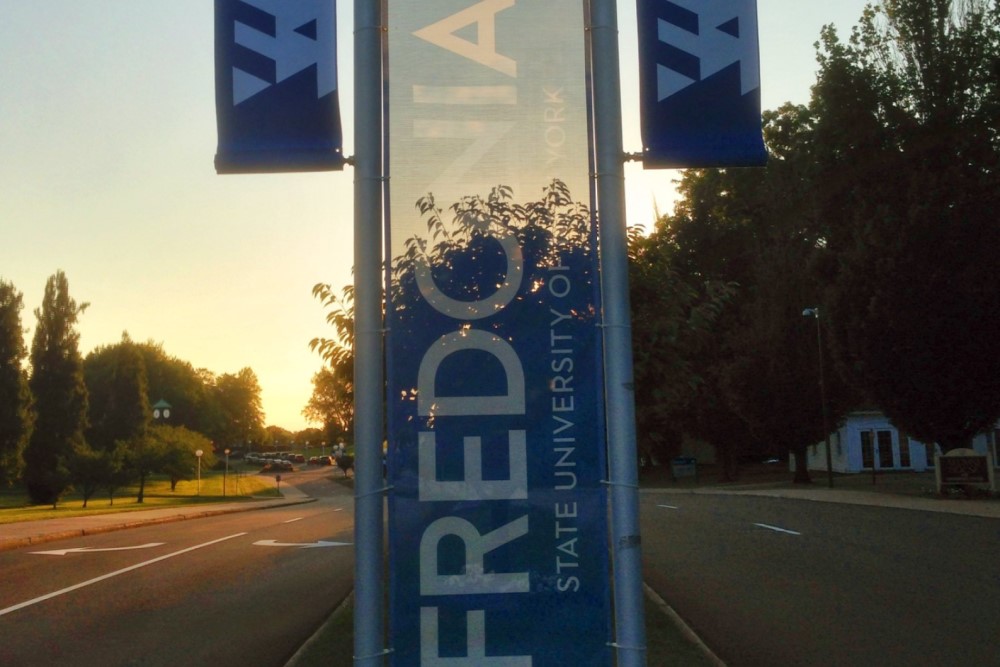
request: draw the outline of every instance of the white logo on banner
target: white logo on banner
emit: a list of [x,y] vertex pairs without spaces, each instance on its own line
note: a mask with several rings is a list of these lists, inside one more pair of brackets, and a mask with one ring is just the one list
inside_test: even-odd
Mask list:
[[[699,59],[701,81],[735,63],[740,63],[741,81],[742,95],[760,86],[757,35],[757,19],[754,3],[741,0],[735,3],[731,0],[671,0],[670,4],[674,4],[698,16],[698,32],[694,33],[662,19],[658,19],[658,39]],[[661,101],[678,93],[698,81],[665,66],[657,65],[658,100]]]
[[275,17],[276,30],[274,37],[240,22],[235,23],[235,43],[275,61],[277,81],[271,82],[234,67],[233,95],[234,105],[238,105],[273,85],[281,82],[313,65],[317,65],[317,98],[333,93],[336,87],[334,4],[328,1],[302,3],[285,0],[241,0],[246,4],[253,6]]

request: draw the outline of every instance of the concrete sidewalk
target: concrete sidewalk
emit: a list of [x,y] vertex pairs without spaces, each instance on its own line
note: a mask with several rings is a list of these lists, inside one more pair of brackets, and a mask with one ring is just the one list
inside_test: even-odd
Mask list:
[[240,512],[311,502],[315,500],[293,486],[287,484],[282,486],[280,498],[256,498],[238,501],[142,510],[20,522],[0,525],[0,551],[38,544],[55,540],[120,530],[142,526]]
[[787,471],[776,471],[769,473],[748,474],[739,482],[699,481],[661,482],[641,486],[640,494],[668,493],[746,495],[893,508],[991,518],[1000,518],[1000,498],[968,498],[960,496],[946,497],[937,494],[934,473],[914,473],[908,472],[884,473],[874,478],[869,474],[835,475],[833,488],[829,487],[825,473],[812,471],[814,478],[811,484],[795,484],[790,481],[791,473]]

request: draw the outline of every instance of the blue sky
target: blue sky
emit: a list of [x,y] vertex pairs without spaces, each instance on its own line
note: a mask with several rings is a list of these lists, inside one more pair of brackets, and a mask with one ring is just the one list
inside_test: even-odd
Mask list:
[[[322,308],[309,292],[316,281],[342,285],[351,281],[353,173],[217,177],[212,166],[216,147],[212,1],[201,0],[0,0],[0,274],[25,294],[24,325],[31,330],[47,277],[59,269],[66,271],[75,300],[92,304],[80,321],[81,353],[118,341],[125,330],[136,340],[161,342],[168,353],[220,374],[251,366],[260,379],[267,422],[294,430],[306,426],[300,413],[311,392],[310,378],[321,362],[308,348],[310,338],[327,333]],[[785,101],[807,102],[816,67],[813,45],[823,24],[835,23],[845,35],[861,14],[864,0],[758,0],[763,107],[772,109]],[[655,204],[663,213],[672,207],[674,171],[644,171],[634,163],[626,168],[628,224],[650,224]],[[634,4],[619,2],[626,152],[639,152]],[[351,2],[342,0],[338,9],[340,36],[340,84],[347,155],[352,154]]]

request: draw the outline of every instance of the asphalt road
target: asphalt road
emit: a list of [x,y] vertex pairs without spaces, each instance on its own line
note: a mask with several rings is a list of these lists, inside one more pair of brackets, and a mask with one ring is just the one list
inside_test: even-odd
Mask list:
[[693,628],[730,667],[853,666],[1000,665],[1000,524],[998,520],[899,509],[845,505],[763,497],[680,494],[642,494],[644,578]]
[[350,491],[318,476],[304,489],[320,499],[314,503],[165,524],[56,542],[0,553],[0,666],[13,667],[68,665],[87,667],[182,665],[281,667],[350,592],[353,584],[353,502]]

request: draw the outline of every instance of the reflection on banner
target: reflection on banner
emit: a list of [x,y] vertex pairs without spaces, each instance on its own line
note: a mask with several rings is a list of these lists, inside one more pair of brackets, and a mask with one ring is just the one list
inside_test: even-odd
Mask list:
[[389,1],[391,241],[388,329],[391,629],[395,665],[510,666],[610,665],[610,609],[602,407],[596,265],[590,207],[584,203],[590,190],[582,3],[576,0]]
[[766,162],[766,153],[761,133],[759,61],[756,0],[637,0],[640,59],[641,126],[644,149],[644,167],[760,166]]
[[216,57],[216,95],[219,142],[216,164],[218,173],[292,172],[342,169],[343,164],[341,127],[339,116],[336,69],[336,29],[334,0],[215,0]]

